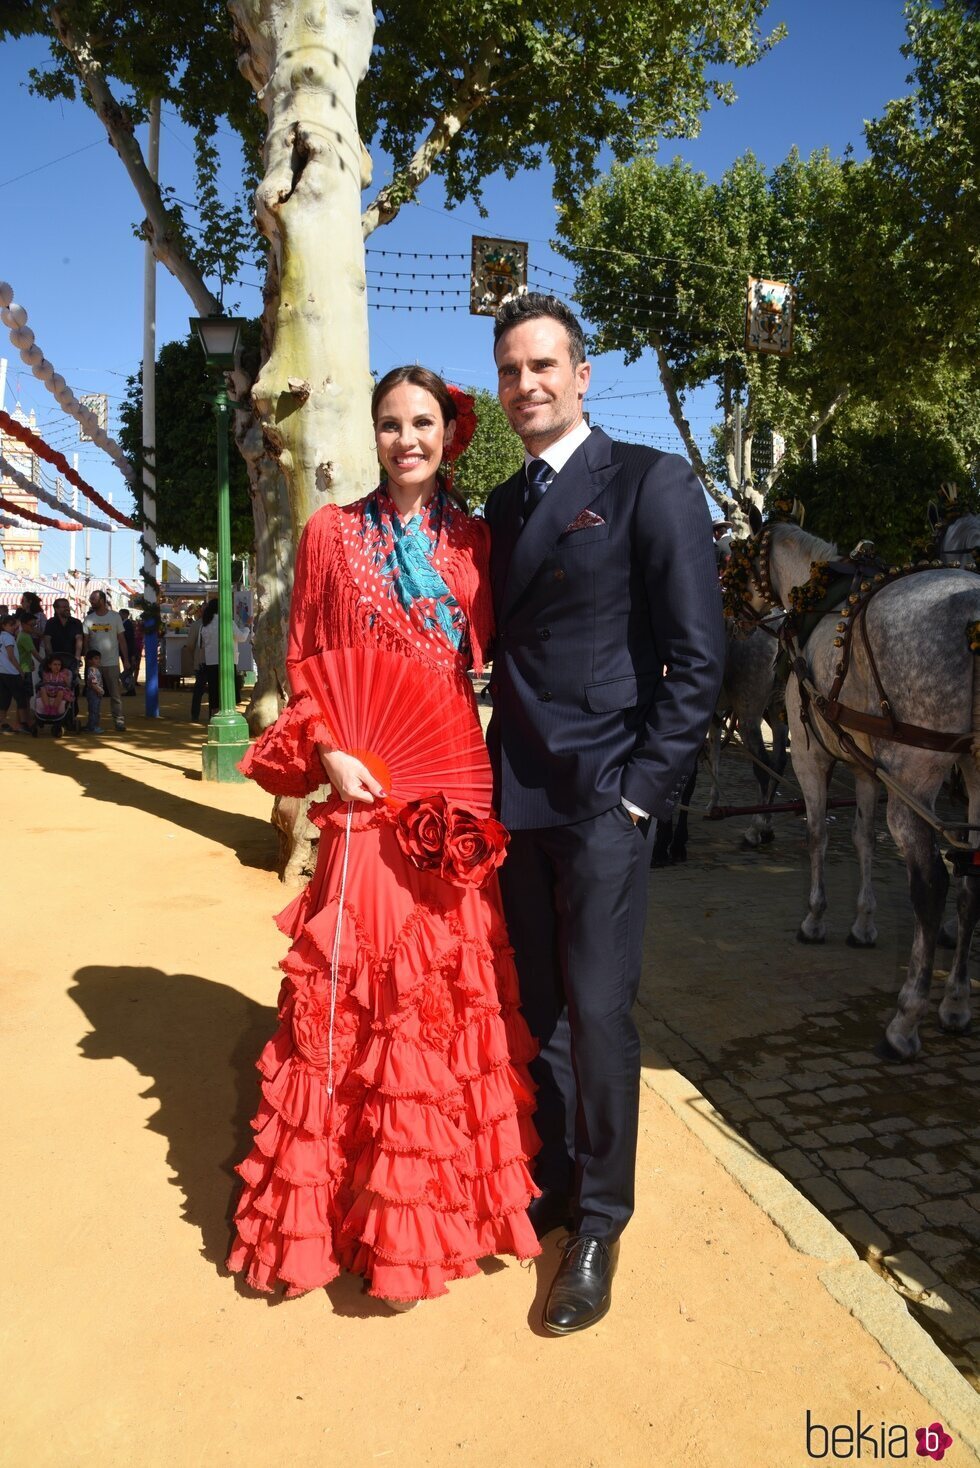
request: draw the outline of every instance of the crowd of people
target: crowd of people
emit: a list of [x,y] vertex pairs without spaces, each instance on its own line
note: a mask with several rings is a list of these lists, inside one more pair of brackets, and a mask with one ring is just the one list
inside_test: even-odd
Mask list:
[[[36,736],[46,727],[54,738],[61,737],[66,727],[100,735],[104,730],[101,721],[103,700],[108,698],[115,729],[121,732],[126,728],[122,696],[135,693],[142,650],[142,630],[128,610],[114,611],[104,590],[92,591],[84,621],[72,615],[69,600],[63,597],[54,601],[52,616],[45,617],[39,595],[25,590],[17,607],[0,606],[0,734]],[[80,718],[80,699],[85,699],[86,721]]]

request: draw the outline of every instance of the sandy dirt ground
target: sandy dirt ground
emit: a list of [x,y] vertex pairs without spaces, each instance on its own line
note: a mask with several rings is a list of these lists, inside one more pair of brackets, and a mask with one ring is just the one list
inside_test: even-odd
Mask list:
[[[207,786],[200,781],[200,731],[174,717],[151,725],[136,717],[125,735],[0,743],[5,840],[3,947],[0,1012],[3,1040],[6,1266],[3,1272],[0,1462],[18,1465],[189,1465],[258,1461],[287,1465],[504,1465],[615,1468],[626,1463],[791,1468],[808,1463],[806,1422],[900,1425],[910,1434],[935,1416],[863,1327],[829,1296],[817,1277],[821,1261],[800,1255],[650,1088],[643,1087],[637,1215],[625,1238],[612,1313],[596,1330],[563,1340],[545,1336],[537,1321],[557,1258],[553,1235],[536,1267],[496,1260],[442,1299],[396,1317],[349,1278],[289,1304],[244,1292],[224,1270],[232,1162],[246,1150],[247,1122],[258,1093],[252,1061],[272,1028],[283,942],[270,918],[286,899],[275,877],[267,797],[250,786]],[[187,695],[170,699],[169,714],[186,709]],[[946,1457],[956,1468],[973,1458],[960,1451]]]

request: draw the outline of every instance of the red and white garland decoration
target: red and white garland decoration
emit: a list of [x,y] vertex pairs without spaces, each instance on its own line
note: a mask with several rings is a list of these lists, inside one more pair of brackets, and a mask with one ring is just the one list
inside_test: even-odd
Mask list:
[[[0,453],[0,473],[26,493],[39,499],[53,508],[63,510],[68,509],[57,496],[45,487],[30,479]],[[113,527],[105,522],[84,514],[76,509],[72,509],[71,514],[82,526],[101,531],[111,531]]]
[[113,520],[129,529],[133,528],[131,518],[120,511],[90,486],[68,463],[64,455],[50,448],[35,432],[0,409],[0,431],[8,433],[29,448],[39,457],[56,467],[72,485],[76,486],[89,501],[95,504]]
[[69,532],[76,532],[83,529],[83,525],[70,521],[54,520],[31,511],[17,503],[0,496],[0,508],[39,525]]
[[0,319],[9,330],[10,340],[19,353],[22,361],[55,397],[61,407],[81,425],[87,436],[111,457],[128,483],[132,484],[135,479],[134,471],[118,443],[103,430],[96,415],[79,403],[63,376],[57,373],[36,342],[33,330],[27,325],[28,315],[27,310],[14,301],[12,287],[6,281],[0,281]]

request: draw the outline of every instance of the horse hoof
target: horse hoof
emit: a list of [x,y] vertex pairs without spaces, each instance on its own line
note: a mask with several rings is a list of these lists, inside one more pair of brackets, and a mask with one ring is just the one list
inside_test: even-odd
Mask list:
[[820,945],[826,942],[825,936],[813,937],[807,935],[802,926],[798,930],[796,936],[798,942],[808,945]]
[[769,829],[765,829],[760,834],[759,839],[760,845],[767,845],[773,843],[775,839],[775,831]]
[[659,853],[655,851],[651,856],[650,865],[650,869],[661,869],[670,867],[673,864],[671,858],[668,854]]
[[847,946],[853,949],[872,949],[876,947],[876,939],[864,940],[860,939],[853,934],[853,932],[849,932],[845,940]]
[[685,845],[680,847],[672,847],[670,855],[670,860],[672,864],[683,863],[687,861],[687,849]]
[[939,1018],[939,1027],[945,1034],[958,1037],[967,1035],[972,1032],[972,1021],[970,1017],[961,1023],[951,1023],[943,1020],[941,1016]]
[[873,1048],[873,1052],[877,1058],[891,1064],[901,1064],[908,1063],[915,1059],[919,1052],[915,1051],[905,1056],[893,1046],[887,1037],[883,1035]]
[[744,851],[754,851],[758,850],[760,842],[751,840],[747,837],[743,836],[741,844],[741,849]]

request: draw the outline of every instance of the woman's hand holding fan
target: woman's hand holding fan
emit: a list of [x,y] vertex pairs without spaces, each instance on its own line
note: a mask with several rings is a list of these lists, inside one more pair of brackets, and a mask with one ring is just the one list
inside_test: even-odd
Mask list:
[[320,745],[319,752],[321,762],[332,789],[343,803],[358,802],[372,804],[375,798],[383,798],[387,793],[379,782],[363,762],[354,755],[340,750],[328,751]]

